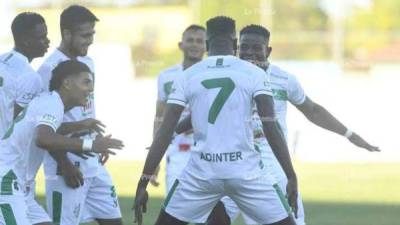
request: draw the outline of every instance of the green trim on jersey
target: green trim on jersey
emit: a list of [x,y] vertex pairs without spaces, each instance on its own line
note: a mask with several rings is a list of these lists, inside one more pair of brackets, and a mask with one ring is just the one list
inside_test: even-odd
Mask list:
[[274,99],[276,100],[287,101],[288,99],[288,95],[286,90],[280,89],[273,89],[272,92],[273,90]]
[[168,81],[170,82],[166,82],[164,85],[164,88],[165,96],[168,97],[172,90],[173,81]]
[[4,82],[4,78],[0,76],[0,87],[2,87]]
[[289,215],[292,213],[292,210],[288,202],[288,201],[283,192],[279,186],[278,184],[274,184],[273,187],[275,190],[279,198],[285,209]]
[[1,184],[1,188],[0,195],[11,195],[13,194],[13,190],[14,182],[17,178],[17,177],[13,171],[14,170],[10,170],[7,174],[2,177]]
[[179,181],[177,178],[174,182],[173,187],[172,185],[171,189],[168,194],[163,205],[163,209],[165,209],[169,203],[179,183]]
[[14,128],[15,124],[19,122],[25,117],[27,110],[28,106],[26,106],[18,115],[14,120],[12,124],[7,131],[3,137],[2,140],[4,140],[10,137],[14,130]]
[[212,124],[214,124],[222,108],[233,91],[235,87],[235,83],[233,82],[231,78],[227,77],[223,78],[218,78],[205,80],[200,83],[206,88],[209,89],[220,88],[220,89],[215,99],[210,108],[208,118],[208,122]]
[[53,191],[52,198],[53,216],[53,223],[57,225],[60,224],[61,219],[62,207],[62,193],[55,191]]
[[5,222],[5,225],[17,225],[16,219],[14,215],[13,211],[10,204],[0,204],[1,211]]

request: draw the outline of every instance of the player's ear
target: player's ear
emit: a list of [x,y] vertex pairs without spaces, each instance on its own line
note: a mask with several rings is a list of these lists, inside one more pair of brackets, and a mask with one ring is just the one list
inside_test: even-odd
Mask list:
[[71,77],[69,77],[65,79],[64,78],[62,86],[67,90],[70,90],[71,88],[71,86],[72,82]]
[[180,41],[178,44],[179,49],[182,50],[183,50],[183,43]]
[[233,41],[233,45],[234,55],[236,56],[237,51],[238,47],[237,39],[235,38]]
[[266,58],[268,59],[272,51],[272,47],[269,47],[268,45],[266,52]]
[[62,32],[62,39],[68,42],[71,40],[72,36],[72,35],[71,31],[67,29],[63,29]]

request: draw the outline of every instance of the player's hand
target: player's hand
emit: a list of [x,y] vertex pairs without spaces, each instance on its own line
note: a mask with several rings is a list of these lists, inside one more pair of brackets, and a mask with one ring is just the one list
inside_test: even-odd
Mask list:
[[106,127],[101,121],[91,118],[87,118],[89,119],[85,119],[81,121],[80,122],[81,126],[85,129],[89,130],[93,130],[97,132],[99,134],[103,134],[104,132],[104,128]]
[[287,196],[288,198],[289,204],[291,207],[295,216],[296,219],[297,217],[298,206],[297,201],[298,197],[297,178],[295,177],[293,178],[289,178],[288,181],[286,189]]
[[62,176],[63,176],[65,184],[69,187],[74,189],[79,187],[83,185],[84,183],[83,175],[82,174],[78,168],[74,166],[70,160],[65,160],[60,166]]
[[150,184],[156,187],[158,187],[160,183],[159,183],[157,179],[158,179],[158,175],[160,170],[160,166],[157,166],[153,176],[151,178],[149,182],[150,182]]
[[100,153],[105,153],[114,155],[117,154],[109,149],[121,149],[125,146],[124,145],[122,141],[117,139],[111,138],[111,135],[109,135],[104,137],[98,136],[96,138],[93,142],[92,148],[93,150],[93,152]]
[[147,209],[148,194],[146,188],[142,186],[139,185],[137,188],[136,192],[136,196],[134,202],[133,211],[134,209],[134,223],[137,223],[138,225],[142,225],[143,220],[142,213],[146,213]]
[[353,143],[355,145],[361,148],[363,148],[371,152],[380,152],[380,149],[378,147],[374,146],[371,145],[358,135],[359,134],[354,133],[349,137],[349,141]]

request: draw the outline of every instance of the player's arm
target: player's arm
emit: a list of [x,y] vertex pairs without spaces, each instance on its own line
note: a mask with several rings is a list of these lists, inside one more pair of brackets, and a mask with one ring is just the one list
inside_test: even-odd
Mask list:
[[380,151],[379,148],[371,145],[358,135],[352,132],[336,118],[326,109],[320,105],[312,101],[310,98],[306,97],[305,102],[299,105],[295,105],[297,109],[301,111],[309,121],[320,127],[335,133],[345,136],[354,144],[359,147],[367,149],[369,151]]
[[146,213],[146,206],[148,195],[146,189],[149,182],[156,169],[165,153],[170,143],[173,136],[174,130],[177,124],[184,107],[180,105],[174,104],[167,104],[165,110],[164,119],[153,141],[146,159],[143,171],[143,174],[139,182],[137,187],[134,205],[135,215],[135,220],[141,225],[142,219],[142,211]]
[[69,138],[55,132],[55,128],[45,125],[41,124],[37,126],[36,131],[37,136],[35,142],[37,146],[43,149],[50,151],[69,151],[79,153],[86,151],[92,151],[98,153],[105,153],[116,154],[109,149],[122,149],[123,145],[122,140],[114,139],[109,136],[103,137],[98,137],[94,140],[82,140],[78,138]]
[[175,132],[178,134],[184,133],[193,129],[191,121],[191,115],[189,115],[184,118],[184,119],[179,122],[175,129]]
[[103,134],[104,132],[105,125],[100,121],[92,118],[88,118],[80,121],[72,122],[66,122],[62,123],[60,127],[57,129],[57,133],[64,135],[82,131],[95,131],[99,134]]
[[156,134],[161,125],[162,124],[164,111],[166,104],[164,101],[158,100],[157,99],[156,108],[156,112],[154,120],[153,132],[153,136],[154,138]]
[[296,174],[292,165],[286,141],[279,127],[278,121],[275,119],[274,104],[272,97],[264,94],[260,94],[255,97],[258,113],[262,122],[263,126],[263,130],[266,137],[270,145],[275,156],[279,162],[285,173],[288,179],[287,191],[289,202],[296,215],[297,213],[297,179]]

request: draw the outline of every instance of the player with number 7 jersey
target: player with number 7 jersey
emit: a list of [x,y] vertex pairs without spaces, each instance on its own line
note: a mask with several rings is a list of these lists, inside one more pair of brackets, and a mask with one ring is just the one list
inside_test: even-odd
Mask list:
[[185,170],[196,178],[206,179],[254,178],[261,174],[259,153],[254,148],[254,143],[252,133],[251,120],[253,103],[252,98],[259,94],[272,95],[269,83],[262,71],[252,65],[233,56],[212,56],[188,69],[175,81],[167,102],[182,105],[189,104],[192,112],[192,124],[195,131],[194,136],[196,144],[193,149],[191,160]]

